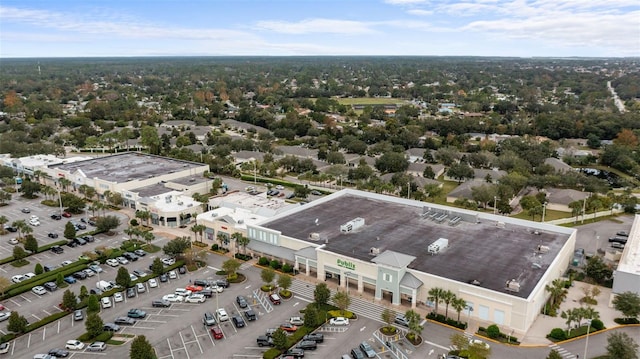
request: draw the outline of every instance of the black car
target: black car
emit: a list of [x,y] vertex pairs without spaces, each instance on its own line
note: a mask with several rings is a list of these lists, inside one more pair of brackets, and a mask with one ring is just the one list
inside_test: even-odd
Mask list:
[[255,321],[257,318],[256,314],[252,309],[248,309],[248,310],[244,312],[244,314],[247,320],[250,321]]
[[96,222],[94,220],[90,219],[89,219],[87,223],[92,226],[96,226]]
[[245,323],[243,319],[240,315],[236,314],[237,315],[233,315],[232,320],[236,328],[240,328],[245,327]]
[[104,332],[105,331],[109,331],[116,332],[120,330],[120,328],[117,324],[113,323],[105,323],[103,327]]
[[86,235],[82,237],[84,240],[90,243],[92,243],[96,240],[95,239],[93,236],[90,235]]
[[87,274],[86,273],[82,271],[78,271],[78,272],[73,273],[73,277],[77,279],[81,279],[82,280],[87,278]]
[[200,294],[201,294],[207,298],[212,298],[214,294],[214,292],[210,289],[204,289],[197,293]]
[[224,279],[220,279],[216,281],[216,285],[219,286],[226,288],[230,287],[229,286],[229,284],[228,280]]
[[75,238],[74,240],[77,244],[83,246],[81,245],[86,245],[87,243],[83,238],[79,237]]
[[608,239],[610,243],[613,242],[624,244],[626,244],[627,240],[627,238],[623,237],[613,237]]
[[128,317],[119,317],[115,319],[114,322],[117,325],[132,325],[136,323],[136,320],[132,318]]
[[180,274],[186,274],[186,267],[184,266],[182,266],[178,268],[179,275]]
[[237,296],[236,299],[236,301],[240,308],[247,308],[248,304],[246,300],[243,296]]
[[131,298],[136,296],[136,291],[134,287],[129,287],[131,288],[127,288],[126,293],[127,298]]
[[166,274],[161,274],[159,277],[160,282],[167,282],[168,280],[168,278]]
[[70,248],[74,248],[77,247],[78,243],[74,240],[70,240],[67,244],[67,246],[72,247]]
[[209,281],[205,280],[197,279],[193,281],[193,284],[197,286],[201,286],[204,287],[209,286]]
[[54,246],[50,248],[50,249],[53,253],[60,254],[64,252],[64,249],[62,247],[58,246]]
[[61,220],[62,218],[63,217],[59,214],[53,214],[49,217],[51,217],[51,219],[57,220]]
[[296,348],[299,348],[305,350],[315,350],[317,347],[317,343],[314,341],[307,340],[303,340],[296,345]]
[[53,232],[49,232],[51,233],[48,233],[48,237],[51,238],[58,238],[58,234]]
[[324,339],[324,335],[321,333],[312,333],[305,335],[303,338],[303,340],[315,341],[317,343],[322,343]]
[[69,351],[62,349],[56,348],[49,350],[48,354],[55,357],[56,358],[61,358],[66,357],[69,355]]
[[365,354],[358,348],[353,348],[350,353],[353,359],[363,359],[365,358]]
[[125,252],[121,255],[124,257],[128,260],[131,261],[136,261],[138,260],[138,256],[130,252]]
[[9,225],[4,225],[4,229],[7,231],[12,232],[17,232],[17,228]]
[[304,350],[300,348],[292,348],[288,350],[287,350],[285,354],[285,356],[292,356],[295,358],[303,358],[304,356]]
[[153,300],[152,303],[152,307],[170,307],[171,305],[171,303],[169,301],[162,299],[158,300]]

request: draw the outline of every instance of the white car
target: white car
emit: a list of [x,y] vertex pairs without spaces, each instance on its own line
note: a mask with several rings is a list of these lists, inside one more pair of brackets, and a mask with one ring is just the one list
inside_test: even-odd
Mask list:
[[11,280],[12,283],[19,283],[27,279],[24,275],[16,275],[12,277]]
[[201,303],[205,302],[206,299],[204,295],[200,294],[191,294],[191,295],[185,298],[184,301],[184,302],[191,303]]
[[35,226],[39,226],[40,224],[39,220],[35,219],[31,219],[29,222],[30,225]]
[[96,273],[100,273],[104,271],[103,270],[99,265],[95,264],[91,265],[90,264],[89,269]]
[[182,288],[177,288],[174,293],[177,295],[184,296],[184,297],[188,296],[192,294],[192,291]]
[[19,242],[17,238],[12,238],[8,240],[8,243],[12,245],[16,245],[20,243]]
[[117,292],[113,294],[114,302],[121,302],[125,299],[124,298],[122,294],[123,293]]
[[106,262],[109,266],[116,267],[120,264],[119,263],[116,259],[107,259]]
[[171,265],[175,264],[175,259],[173,258],[162,258],[161,260],[163,264],[168,265],[168,266]]
[[9,311],[5,312],[0,312],[0,322],[1,322],[8,319],[11,314],[11,312]]
[[171,302],[183,302],[184,298],[184,297],[179,295],[173,294],[169,294],[164,296],[163,295],[162,299]]
[[129,276],[130,274],[130,278],[132,282],[137,280],[139,278],[135,275],[130,273]]
[[105,297],[101,298],[101,304],[103,309],[110,308],[112,305],[110,298],[111,297]]
[[149,279],[148,283],[150,288],[154,288],[158,287],[158,283],[156,279],[154,278],[150,279]]
[[349,319],[344,317],[334,317],[336,318],[331,318],[329,322],[331,324],[329,325],[340,326],[344,326],[349,325]]
[[170,279],[177,279],[177,273],[173,270],[171,271],[169,271],[168,274]]
[[136,289],[138,293],[144,293],[146,291],[146,287],[141,283],[137,283],[136,285]]
[[209,286],[205,288],[211,290],[215,292],[222,293],[224,291],[224,287],[215,285],[213,286]]
[[67,340],[65,347],[66,349],[75,350],[80,350],[84,349],[85,345],[83,342],[76,340],[69,340],[68,342]]
[[27,280],[28,279],[35,277],[36,275],[35,273],[29,272],[30,273],[25,273],[24,276]]
[[129,263],[129,262],[126,258],[119,256],[121,257],[117,257],[116,259],[120,264],[125,265]]
[[73,262],[69,260],[66,260],[62,262],[61,265],[62,266],[66,266],[72,264]]
[[490,349],[490,345],[485,342],[477,339],[472,339],[469,341],[469,345],[472,346],[477,346],[482,347],[486,349]]
[[43,295],[46,294],[46,289],[42,286],[36,286],[32,288],[32,292],[35,294],[39,295]]
[[226,321],[230,320],[229,319],[229,317],[225,309],[223,308],[219,308],[216,312],[218,319],[219,322]]
[[283,190],[285,189],[284,186],[280,185],[277,185],[275,188],[278,190]]
[[89,277],[93,277],[96,273],[92,270],[87,268],[88,269],[84,269],[83,272]]
[[297,326],[302,326],[304,323],[303,319],[300,317],[291,317],[289,321],[289,323]]
[[8,352],[10,348],[11,343],[7,342],[0,344],[0,354],[4,354],[8,353]]

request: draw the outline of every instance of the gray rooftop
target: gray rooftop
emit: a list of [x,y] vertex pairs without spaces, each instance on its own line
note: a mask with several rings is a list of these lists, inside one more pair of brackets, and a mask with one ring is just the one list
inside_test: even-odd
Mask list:
[[73,172],[80,170],[89,178],[98,178],[117,183],[124,183],[135,180],[142,180],[170,173],[193,169],[203,166],[203,164],[169,158],[134,152],[129,152],[110,156],[100,157],[89,160],[53,166],[62,170]]
[[[570,234],[556,232],[540,231],[538,236],[532,232],[536,223],[523,221],[523,225],[507,224],[503,229],[496,226],[497,221],[483,220],[476,222],[464,222],[452,227],[445,223],[440,224],[419,216],[423,208],[399,203],[395,199],[386,200],[349,193],[327,200],[305,206],[289,215],[273,219],[261,226],[280,231],[283,235],[316,244],[326,243],[325,250],[373,263],[376,256],[370,254],[373,247],[381,254],[390,251],[416,257],[407,267],[465,283],[478,281],[482,287],[524,298],[528,296],[568,239]],[[339,225],[358,217],[365,218],[365,226],[354,232],[346,234],[340,232]],[[441,237],[449,239],[449,248],[435,256],[428,253],[427,247]],[[520,284],[520,291],[516,293],[505,290],[506,281],[517,279]],[[549,251],[543,255],[533,256],[538,245],[549,246]],[[312,240],[309,235],[314,232],[320,234],[320,242]]]

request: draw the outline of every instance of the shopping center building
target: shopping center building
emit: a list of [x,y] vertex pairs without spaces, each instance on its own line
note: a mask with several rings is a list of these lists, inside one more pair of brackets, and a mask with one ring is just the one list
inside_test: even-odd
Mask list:
[[521,334],[526,332],[542,309],[546,299],[545,286],[564,274],[572,258],[577,230],[540,223],[347,189],[279,214],[260,222],[246,224],[246,233],[250,240],[248,248],[255,253],[290,262],[299,273],[323,280],[336,280],[342,288],[371,293],[376,300],[398,304],[435,306],[429,300],[429,289],[436,287],[451,291],[468,303],[461,315],[480,321],[481,325],[498,324],[500,328]]

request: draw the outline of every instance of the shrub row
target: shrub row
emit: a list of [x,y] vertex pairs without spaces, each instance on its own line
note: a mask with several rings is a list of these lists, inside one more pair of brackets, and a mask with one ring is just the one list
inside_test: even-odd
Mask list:
[[590,328],[586,325],[573,329],[568,332],[561,328],[553,328],[549,334],[546,337],[554,342],[561,341],[582,336],[587,334],[588,328],[590,333],[596,332],[605,329],[604,325],[602,321],[598,319],[592,320]]
[[638,319],[634,318],[616,318],[615,317],[614,322],[621,325],[640,324],[640,322]]
[[479,327],[478,332],[480,334],[499,341],[516,345],[519,345],[520,343],[517,338],[506,334],[501,332],[497,329],[497,331],[490,329],[498,328],[497,325],[493,325],[488,328],[485,328],[481,326]]
[[427,314],[426,318],[432,320],[446,324],[463,330],[467,328],[467,323],[462,323],[444,316],[444,315],[431,312]]
[[43,284],[47,282],[54,281],[55,283],[58,274],[62,273],[63,277],[64,277],[86,268],[89,261],[85,260],[78,260],[72,264],[46,272],[28,280],[9,286],[2,297],[3,300],[19,294],[29,291],[32,287]]
[[285,273],[292,273],[293,271],[293,267],[287,263],[281,264],[281,262],[277,260],[270,260],[266,257],[260,257],[258,261],[258,265],[262,266],[267,267],[267,266]]

